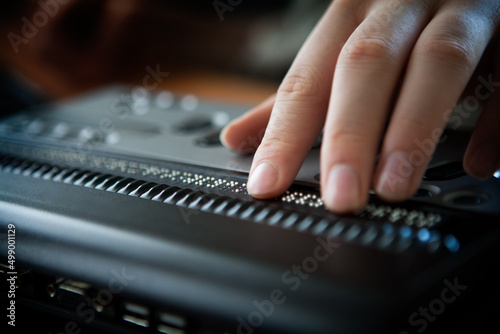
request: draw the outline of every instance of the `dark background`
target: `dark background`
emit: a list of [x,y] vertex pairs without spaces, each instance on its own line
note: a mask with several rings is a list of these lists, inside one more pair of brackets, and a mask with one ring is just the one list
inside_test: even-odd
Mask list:
[[[142,82],[146,67],[159,68],[171,74],[161,88],[204,94],[204,88],[214,83],[218,88],[206,93],[221,99],[232,99],[255,103],[274,90],[282,79],[299,48],[329,2],[325,0],[305,1],[279,0],[275,1],[243,0],[236,6],[229,5],[227,1],[115,0],[71,0],[61,5],[57,0],[43,0],[47,7],[41,6],[38,0],[0,1],[0,53],[2,114],[21,109],[45,99],[59,99],[75,95],[100,86],[120,82],[136,84]],[[241,89],[233,92],[230,87],[239,80],[243,83]],[[222,78],[224,82],[219,87],[216,82]]]

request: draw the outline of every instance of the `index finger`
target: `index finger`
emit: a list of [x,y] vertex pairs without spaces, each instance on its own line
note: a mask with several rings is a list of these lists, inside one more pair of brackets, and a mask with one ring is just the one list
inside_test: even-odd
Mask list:
[[280,195],[289,187],[298,172],[307,153],[322,129],[328,104],[328,99],[337,57],[344,42],[357,25],[354,16],[350,16],[357,1],[334,1],[326,12],[301,49],[279,88],[269,122],[262,141],[254,156],[247,187],[250,194],[258,198],[268,198]]

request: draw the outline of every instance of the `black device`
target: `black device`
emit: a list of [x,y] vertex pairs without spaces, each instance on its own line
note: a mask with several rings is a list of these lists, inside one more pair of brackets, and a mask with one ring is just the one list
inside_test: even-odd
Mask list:
[[[500,182],[496,177],[482,183],[465,175],[460,164],[467,132],[447,129],[417,194],[404,204],[386,204],[372,196],[366,208],[350,216],[338,216],[324,209],[319,190],[319,141],[311,151],[292,187],[281,197],[265,201],[250,198],[245,187],[252,156],[229,151],[220,144],[217,134],[225,123],[247,110],[246,106],[233,106],[164,91],[153,92],[139,87],[112,87],[69,101],[26,110],[0,121],[0,208],[3,300],[16,304],[17,328],[24,326],[29,309],[41,319],[59,319],[54,332],[171,333],[452,333],[481,328],[494,314],[500,211]],[[254,145],[258,138],[249,138],[248,145]]]

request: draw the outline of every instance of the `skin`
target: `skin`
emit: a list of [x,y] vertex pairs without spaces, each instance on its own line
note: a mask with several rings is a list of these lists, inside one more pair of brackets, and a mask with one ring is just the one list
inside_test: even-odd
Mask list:
[[[488,179],[500,166],[500,74],[494,61],[498,57],[496,33],[500,22],[500,0],[334,0],[301,49],[275,95],[228,125],[221,134],[222,143],[234,150],[244,147],[248,151],[247,138],[254,138],[265,130],[262,140],[255,153],[248,182],[248,193],[257,198],[271,198],[282,194],[291,184],[314,141],[323,128],[323,140],[320,163],[322,197],[327,208],[336,213],[349,213],[362,208],[366,204],[370,188],[383,200],[391,202],[403,201],[412,196],[418,188],[433,151],[452,109],[474,76],[480,62],[486,70],[484,77],[498,84],[491,93],[472,135],[464,159],[464,168],[470,176],[480,179]],[[418,143],[428,143],[430,149],[422,151]],[[494,52],[493,57],[486,57],[486,50]]]

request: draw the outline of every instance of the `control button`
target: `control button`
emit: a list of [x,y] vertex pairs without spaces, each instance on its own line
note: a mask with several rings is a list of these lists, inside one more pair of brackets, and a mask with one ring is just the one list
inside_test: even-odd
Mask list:
[[119,133],[115,131],[116,132],[112,132],[106,135],[105,139],[105,143],[109,145],[113,145],[118,143],[120,141],[121,137]]
[[424,180],[433,181],[442,181],[455,179],[467,175],[463,169],[461,160],[456,162],[453,162],[443,165],[431,168],[427,170],[424,176]]
[[54,125],[50,134],[52,137],[57,138],[59,139],[64,137],[69,133],[70,129],[69,125],[68,124],[63,122],[60,122]]
[[417,235],[418,240],[419,240],[424,243],[427,243],[431,238],[431,234],[429,230],[425,228],[421,228],[423,229],[418,230]]
[[149,105],[145,104],[132,104],[131,108],[134,115],[141,116],[146,115],[149,111]]
[[194,95],[188,94],[190,95],[186,95],[181,99],[180,104],[181,109],[188,112],[193,111],[198,107],[199,103],[198,98]]
[[36,119],[32,121],[26,126],[26,132],[29,134],[33,135],[37,135],[41,133],[45,128],[45,124],[42,120],[38,119]]
[[230,121],[230,117],[227,113],[223,111],[219,111],[214,114],[212,118],[212,124],[217,127],[223,127]]
[[196,144],[203,147],[219,146],[223,145],[222,144],[219,138],[220,138],[220,131],[216,131],[211,134],[202,137],[196,140]]
[[456,253],[460,248],[460,243],[456,237],[452,235],[446,235],[443,241],[444,241],[445,246],[453,253]]
[[473,195],[463,195],[453,199],[453,203],[457,205],[470,205],[468,206],[474,205],[478,205],[484,202],[484,199],[481,197]]
[[423,198],[435,196],[441,192],[440,188],[434,185],[427,184],[423,184],[417,191],[414,195],[413,197],[416,198]]
[[145,88],[141,87],[136,87],[132,90],[131,95],[131,106],[132,112],[136,115],[144,115],[148,113],[149,111],[150,94]]
[[427,197],[431,197],[433,196],[432,192],[426,189],[421,188],[417,190],[417,191],[414,195],[414,197],[421,198]]
[[490,196],[484,193],[477,192],[468,190],[464,190],[462,191],[458,191],[447,194],[444,198],[445,201],[451,204],[459,206],[475,206],[483,204],[490,200]]
[[212,127],[212,119],[207,117],[194,117],[181,123],[175,126],[176,131],[180,133],[192,133],[192,132],[204,130]]
[[99,143],[103,141],[104,140],[102,132],[99,131],[95,129],[88,127],[83,127],[78,134],[78,139],[90,143]]
[[168,91],[161,91],[156,97],[156,98],[155,102],[157,107],[161,109],[168,109],[172,107],[172,106],[175,102],[175,97],[173,93]]

